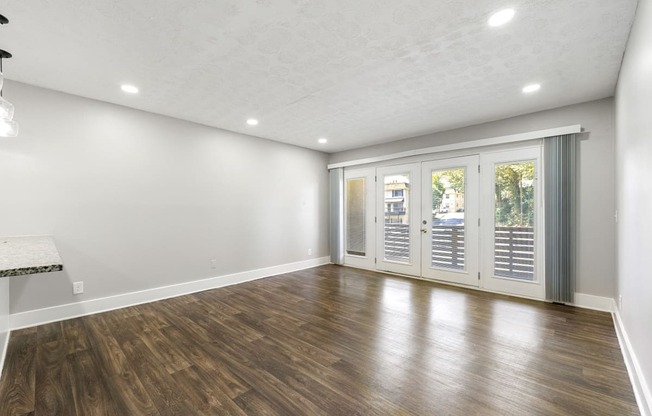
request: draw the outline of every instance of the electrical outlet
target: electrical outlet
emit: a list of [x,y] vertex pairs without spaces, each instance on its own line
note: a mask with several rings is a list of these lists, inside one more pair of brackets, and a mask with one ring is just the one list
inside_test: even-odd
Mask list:
[[83,281],[78,281],[80,282],[73,282],[73,294],[75,295],[84,293],[84,290]]
[[312,250],[310,247],[308,250],[308,255],[312,255]]
[[217,267],[217,261],[214,259],[213,259],[210,261],[211,265],[211,269],[216,269]]

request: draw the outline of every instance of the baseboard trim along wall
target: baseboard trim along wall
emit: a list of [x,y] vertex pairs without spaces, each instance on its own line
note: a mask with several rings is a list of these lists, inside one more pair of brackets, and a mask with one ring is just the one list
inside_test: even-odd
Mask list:
[[0,377],[1,377],[7,351],[10,333],[9,310],[9,288],[10,286],[9,277],[0,278]]
[[0,340],[1,345],[0,346],[2,352],[0,356],[0,378],[2,375],[3,369],[6,357],[9,341],[10,335],[10,331],[7,332],[3,334],[0,334],[0,337],[2,337],[2,340]]
[[613,305],[613,316],[616,332],[623,356],[633,388],[639,408],[641,416],[652,416],[652,393],[643,373],[635,352],[630,342],[625,328],[622,321],[616,302],[614,300]]
[[573,305],[577,307],[607,312],[613,312],[613,304],[614,300],[611,298],[579,293],[576,292],[574,295],[574,301]]
[[9,315],[11,330],[15,330],[78,317],[156,301],[183,295],[236,284],[272,276],[306,269],[330,263],[330,257],[323,257],[313,259],[264,268],[210,278],[140,291],[85,301],[18,313]]

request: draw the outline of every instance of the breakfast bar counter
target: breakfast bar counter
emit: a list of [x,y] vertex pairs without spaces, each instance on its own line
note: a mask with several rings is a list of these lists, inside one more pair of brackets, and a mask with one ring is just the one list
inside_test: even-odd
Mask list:
[[59,271],[63,270],[63,263],[52,239],[50,236],[22,236],[18,237],[0,237],[0,278],[5,277],[26,275]]

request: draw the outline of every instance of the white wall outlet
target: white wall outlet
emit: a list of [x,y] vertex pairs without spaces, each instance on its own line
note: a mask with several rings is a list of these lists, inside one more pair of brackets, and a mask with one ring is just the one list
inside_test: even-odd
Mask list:
[[216,269],[217,267],[217,260],[213,259],[210,261],[211,265],[211,269]]
[[73,282],[73,294],[75,294],[75,295],[84,293],[84,290],[83,281],[78,281],[80,282]]
[[308,255],[312,255],[312,250],[310,247],[308,250]]

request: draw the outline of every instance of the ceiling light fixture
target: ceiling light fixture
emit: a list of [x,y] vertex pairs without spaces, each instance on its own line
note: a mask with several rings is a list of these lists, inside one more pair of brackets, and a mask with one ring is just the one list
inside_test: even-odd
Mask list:
[[[14,106],[2,97],[2,93],[4,77],[2,71],[3,70],[2,65],[3,59],[8,59],[12,57],[12,54],[4,50],[0,49],[0,137],[16,137],[18,134],[19,126],[17,122],[13,120],[14,110]],[[8,19],[0,14],[0,24],[3,25],[8,23]]]
[[319,138],[318,141],[318,143],[322,144],[326,144],[328,141],[328,139],[326,138]]
[[537,91],[540,90],[541,86],[540,84],[531,84],[526,86],[522,89],[523,94],[524,93],[532,93]]
[[253,126],[258,125],[258,120],[254,119],[248,119],[247,122],[247,124]]
[[512,20],[515,14],[515,9],[508,8],[499,11],[495,13],[489,18],[488,22],[489,26],[494,27],[502,26]]
[[121,90],[124,92],[131,94],[135,94],[139,92],[139,89],[136,87],[132,85],[129,85],[125,84],[121,86]]

